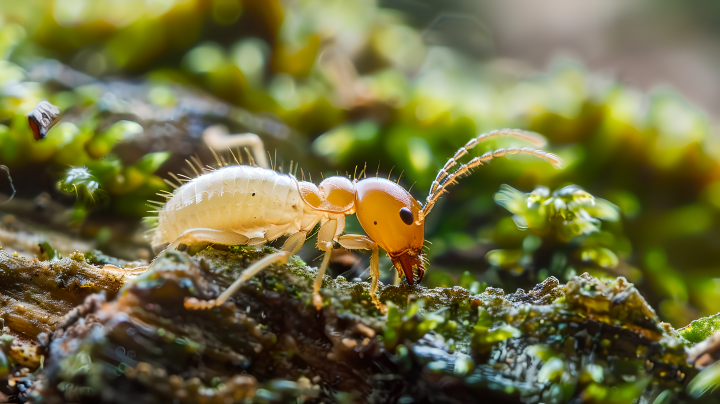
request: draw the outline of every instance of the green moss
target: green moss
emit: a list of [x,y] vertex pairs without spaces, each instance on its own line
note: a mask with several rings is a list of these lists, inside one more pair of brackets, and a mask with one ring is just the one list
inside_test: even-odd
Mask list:
[[698,343],[706,339],[716,333],[720,328],[720,313],[713,316],[703,318],[693,321],[687,326],[676,331],[684,338],[684,339],[692,343]]

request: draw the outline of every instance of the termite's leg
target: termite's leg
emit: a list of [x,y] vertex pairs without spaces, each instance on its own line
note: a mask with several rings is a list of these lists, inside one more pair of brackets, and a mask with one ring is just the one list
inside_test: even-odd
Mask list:
[[[168,250],[175,249],[182,244],[187,245],[201,244],[202,243],[228,245],[245,245],[248,241],[248,237],[237,233],[205,228],[197,228],[187,230],[173,242],[166,246],[161,252]],[[150,269],[157,258],[157,256],[150,264],[147,269]],[[153,247],[153,251],[157,248]]]
[[324,275],[326,271],[332,251],[333,246],[332,242],[337,230],[337,221],[332,219],[322,225],[318,233],[317,244],[318,249],[325,252],[324,257],[314,282],[313,295],[313,303],[318,311],[322,308],[322,298],[319,292],[322,285]]
[[304,244],[306,240],[307,232],[301,231],[288,237],[284,243],[282,249],[284,251],[290,251],[292,256],[298,253]]
[[204,243],[227,245],[245,245],[248,241],[248,237],[238,233],[211,229],[203,228],[195,228],[186,231],[172,243],[166,249],[176,249],[180,244],[190,245]]
[[285,242],[282,250],[264,257],[246,269],[238,279],[231,285],[215,300],[204,301],[194,298],[186,299],[184,306],[189,309],[206,309],[221,305],[231,296],[236,293],[245,282],[267,267],[275,263],[285,264],[289,258],[300,250],[306,238],[306,232],[299,232],[290,236]]
[[267,267],[275,263],[279,263],[284,264],[292,254],[288,251],[281,251],[266,256],[261,259],[246,269],[238,279],[216,299],[207,301],[191,298],[186,299],[184,303],[185,308],[195,310],[208,309],[213,307],[222,305],[228,298],[238,291],[242,284]]
[[370,295],[373,302],[376,306],[383,314],[386,313],[387,307],[378,299],[377,292],[380,274],[379,271],[379,250],[377,244],[371,239],[365,236],[359,235],[345,235],[338,238],[338,243],[349,250],[371,250],[372,252],[370,263],[371,279]]

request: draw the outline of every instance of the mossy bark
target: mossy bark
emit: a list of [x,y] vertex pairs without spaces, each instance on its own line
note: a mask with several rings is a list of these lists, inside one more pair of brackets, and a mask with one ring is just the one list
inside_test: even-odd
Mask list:
[[[287,264],[272,266],[245,284],[235,296],[220,307],[199,311],[185,309],[184,298],[213,299],[248,266],[273,248],[235,247],[226,250],[206,249],[193,256],[172,250],[159,256],[150,271],[129,281],[115,296],[111,286],[106,293],[93,294],[58,323],[50,337],[41,341],[40,348],[45,356],[44,368],[16,379],[15,386],[2,389],[5,394],[42,402],[236,402],[245,400],[259,402],[385,402],[624,402],[623,397],[652,403],[661,394],[677,402],[685,400],[684,386],[698,372],[686,363],[685,342],[670,326],[662,323],[633,286],[621,278],[607,285],[585,274],[563,285],[551,277],[531,290],[507,294],[493,287],[476,296],[461,287],[428,289],[421,286],[381,286],[379,297],[389,305],[388,315],[382,315],[369,300],[369,283],[326,278],[322,290],[324,306],[319,312],[311,303],[312,281],[317,272],[295,257]],[[33,293],[52,295],[50,283],[39,283]]]

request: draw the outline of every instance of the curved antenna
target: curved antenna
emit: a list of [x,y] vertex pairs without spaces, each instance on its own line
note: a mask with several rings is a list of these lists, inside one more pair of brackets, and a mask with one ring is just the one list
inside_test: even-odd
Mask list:
[[457,164],[457,161],[465,155],[478,144],[484,141],[499,137],[513,137],[527,141],[535,146],[542,147],[547,143],[546,139],[541,135],[537,133],[529,131],[517,129],[511,129],[507,128],[492,131],[482,134],[468,141],[463,147],[459,149],[453,157],[449,159],[443,168],[439,172],[431,187],[430,194],[434,193],[442,180],[448,175],[448,170]]
[[[542,159],[550,163],[557,168],[562,168],[562,160],[557,155],[540,150],[533,149],[528,147],[522,148],[511,147],[513,148],[503,148],[488,152],[479,157],[474,158],[466,164],[460,166],[456,171],[449,175],[446,172],[441,178],[433,183],[433,188],[426,200],[426,204],[419,213],[417,223],[422,222],[432,209],[434,205],[443,193],[447,192],[446,189],[449,185],[456,183],[459,176],[464,175],[474,168],[489,162],[495,158],[515,154],[523,154],[532,155]],[[451,167],[456,164],[456,157],[452,157],[453,163],[447,162],[446,167]]]

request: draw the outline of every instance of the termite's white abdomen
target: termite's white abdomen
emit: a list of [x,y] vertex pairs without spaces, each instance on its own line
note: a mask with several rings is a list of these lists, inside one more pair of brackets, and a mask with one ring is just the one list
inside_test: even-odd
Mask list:
[[295,233],[302,230],[309,231],[322,218],[322,213],[314,211],[301,200],[295,181],[290,177],[265,168],[245,166],[232,166],[222,168],[200,176],[186,183],[176,190],[159,213],[158,226],[153,237],[152,244],[158,246],[172,242],[189,229],[204,228],[235,232],[251,239],[263,239],[272,240],[284,235]]

